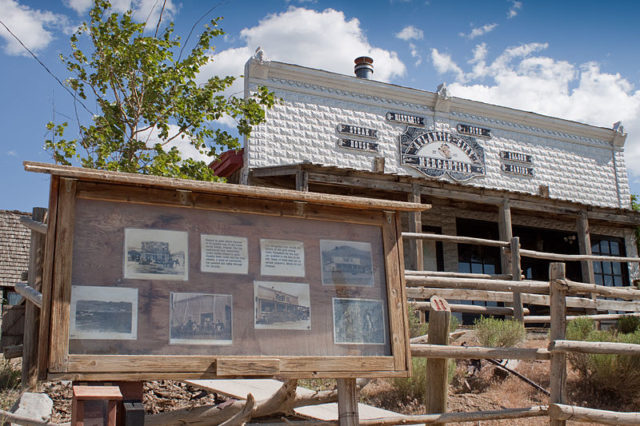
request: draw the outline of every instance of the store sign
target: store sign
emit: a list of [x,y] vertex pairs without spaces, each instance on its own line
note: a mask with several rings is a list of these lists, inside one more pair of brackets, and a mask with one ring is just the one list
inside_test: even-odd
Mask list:
[[393,122],[418,126],[424,126],[424,117],[407,114],[394,112],[386,112],[386,119]]
[[533,177],[535,174],[533,167],[528,167],[521,165],[513,164],[509,164],[503,163],[501,166],[501,170],[504,172],[516,175],[523,176]]
[[356,126],[345,124],[338,124],[337,130],[339,133],[356,136],[367,138],[378,139],[378,131],[374,129]]
[[361,151],[370,152],[379,152],[379,144],[374,142],[342,138],[338,140],[338,146],[342,148],[352,149]]
[[519,153],[510,151],[500,151],[500,157],[502,160],[529,164],[533,164],[533,156],[528,154]]
[[402,160],[402,164],[412,167],[424,174],[433,177],[438,177],[446,174],[456,181],[464,181],[474,177],[485,175],[485,168],[484,151],[474,138],[453,134],[448,131],[430,131],[410,126],[405,133],[401,135],[400,147]]
[[487,137],[491,137],[490,129],[472,126],[464,124],[458,124],[457,127],[458,132],[462,134],[473,136]]

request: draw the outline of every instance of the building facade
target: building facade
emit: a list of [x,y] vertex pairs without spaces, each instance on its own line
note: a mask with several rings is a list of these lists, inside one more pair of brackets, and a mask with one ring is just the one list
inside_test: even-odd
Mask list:
[[[640,215],[631,210],[629,186],[624,157],[625,134],[619,122],[609,129],[450,96],[444,84],[434,93],[371,80],[370,58],[357,58],[356,69],[362,76],[349,76],[300,66],[264,60],[260,53],[248,61],[245,68],[245,97],[261,86],[267,86],[280,100],[267,114],[266,122],[255,127],[240,154],[227,153],[216,167],[237,183],[429,203],[433,208],[423,213],[405,217],[406,230],[478,237],[507,241],[518,235],[522,248],[568,254],[601,254],[637,257],[635,229],[640,223]],[[496,274],[506,271],[505,257],[497,248],[445,243],[426,242],[406,244],[407,268]],[[637,264],[585,262],[566,265],[571,279],[614,286],[628,285],[638,278]],[[548,262],[524,258],[523,273],[531,279],[547,279]]]

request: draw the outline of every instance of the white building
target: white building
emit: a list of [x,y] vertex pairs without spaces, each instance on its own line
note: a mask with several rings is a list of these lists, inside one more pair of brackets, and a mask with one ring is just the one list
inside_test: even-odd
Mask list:
[[[442,85],[436,93],[355,77],[284,63],[265,61],[258,55],[247,62],[245,70],[245,96],[260,86],[267,86],[281,101],[268,111],[265,124],[255,127],[241,154],[227,153],[214,168],[239,183],[432,203],[432,210],[407,219],[407,229],[506,240],[519,235],[522,248],[569,254],[590,253],[637,257],[634,229],[640,224],[640,215],[631,210],[628,180],[624,159],[625,134],[619,124],[610,129],[450,96]],[[425,242],[422,257],[414,245],[404,252],[416,253],[424,259],[409,258],[408,268],[424,266],[426,270],[497,273],[506,267],[497,248]],[[586,262],[567,265],[568,278],[607,285],[628,285],[639,274],[635,265],[603,262],[591,266]],[[523,257],[523,269],[528,278],[547,279],[548,262]],[[361,59],[358,68],[367,73],[372,66],[368,59]]]

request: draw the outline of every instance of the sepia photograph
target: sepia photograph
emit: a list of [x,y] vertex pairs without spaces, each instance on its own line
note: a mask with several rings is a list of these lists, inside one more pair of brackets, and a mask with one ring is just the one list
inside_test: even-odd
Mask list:
[[73,286],[72,290],[70,310],[70,339],[114,339],[129,340],[137,338],[137,324],[138,290],[131,288],[120,288],[93,286]]
[[144,229],[126,228],[125,233],[124,277],[131,279],[168,280],[188,281],[188,232],[151,229]]
[[290,283],[276,282],[254,281],[254,289],[255,329],[276,329],[311,330],[310,307],[310,300],[309,285],[305,283]]
[[334,338],[334,344],[386,344],[386,331],[384,315],[383,302],[379,300],[340,298],[333,298]]
[[189,293],[170,293],[170,344],[212,345],[232,345],[232,329],[233,305],[232,295],[224,294]]
[[330,240],[320,240],[320,247],[322,263],[322,284],[328,285],[367,286],[373,286],[374,280],[371,243],[365,242],[348,241]]

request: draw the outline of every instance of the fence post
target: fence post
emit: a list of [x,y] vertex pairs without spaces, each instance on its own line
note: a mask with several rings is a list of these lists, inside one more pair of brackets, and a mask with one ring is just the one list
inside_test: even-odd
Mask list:
[[[550,346],[556,340],[564,340],[566,331],[566,284],[557,280],[564,280],[566,277],[566,269],[564,263],[551,263],[549,271],[550,285],[550,315],[551,319],[550,332]],[[551,352],[551,359],[550,384],[550,403],[564,403],[566,400],[565,392],[566,378],[566,354],[562,352]],[[566,420],[556,420],[552,418],[550,424],[553,426],[562,426],[566,425]]]
[[[520,246],[519,237],[514,237],[510,239],[511,262],[512,281],[520,281],[522,273],[521,268]],[[514,314],[513,318],[519,322],[524,323],[524,316],[521,296],[521,292],[514,290],[513,293],[513,304]]]
[[[40,322],[40,308],[36,307],[33,303],[27,301],[25,305],[25,318],[23,340],[22,377],[21,378],[22,388],[28,390],[35,390],[37,383],[37,374],[38,342]],[[37,232],[31,231],[28,275],[27,279],[29,286],[38,291],[42,291],[42,274],[45,239],[45,235]],[[37,207],[32,210],[32,220],[39,222],[44,222],[47,209]]]
[[337,379],[338,399],[339,423],[340,426],[356,426],[359,424],[358,403],[356,383],[356,379],[350,378],[345,379]]
[[[448,359],[444,358],[431,358],[427,359],[426,374],[426,414],[446,413],[447,409],[448,379]],[[434,296],[430,298],[431,304],[429,317],[428,340],[428,344],[449,345],[449,332],[451,313],[450,308],[446,300],[437,296]]]

